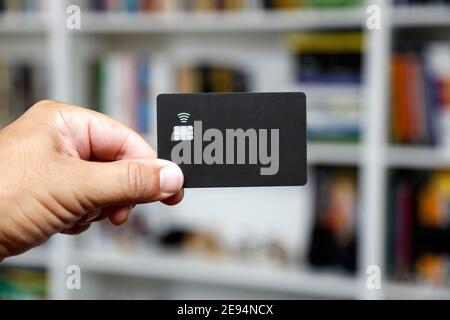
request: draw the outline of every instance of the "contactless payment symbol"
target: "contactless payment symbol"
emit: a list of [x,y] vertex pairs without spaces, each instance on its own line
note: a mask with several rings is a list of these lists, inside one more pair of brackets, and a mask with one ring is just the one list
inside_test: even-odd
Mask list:
[[[194,139],[193,130],[193,126],[174,126],[173,131],[171,137],[171,141],[191,141]],[[179,120],[182,124],[186,124],[190,118],[190,114],[185,112],[181,112],[183,113],[178,113],[177,116]]]

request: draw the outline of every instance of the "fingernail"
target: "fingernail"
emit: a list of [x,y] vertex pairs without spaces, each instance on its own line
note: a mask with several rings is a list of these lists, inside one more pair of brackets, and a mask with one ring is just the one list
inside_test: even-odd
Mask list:
[[182,185],[182,171],[178,166],[174,165],[168,165],[170,166],[163,167],[160,171],[160,188],[162,193],[176,193],[181,189]]

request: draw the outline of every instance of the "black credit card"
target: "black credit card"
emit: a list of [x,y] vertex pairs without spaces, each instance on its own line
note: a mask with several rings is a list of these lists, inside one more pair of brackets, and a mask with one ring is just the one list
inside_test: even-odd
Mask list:
[[180,166],[185,175],[185,188],[204,187],[241,187],[264,186],[290,186],[305,185],[307,180],[306,157],[306,98],[303,93],[216,93],[194,94],[162,94],[157,97],[158,157],[175,162]]

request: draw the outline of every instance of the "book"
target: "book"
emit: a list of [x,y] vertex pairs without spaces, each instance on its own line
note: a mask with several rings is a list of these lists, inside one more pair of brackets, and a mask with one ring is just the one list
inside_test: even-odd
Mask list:
[[423,48],[403,50],[394,54],[391,67],[391,96],[390,131],[391,142],[398,144],[428,145],[433,146],[437,145],[450,147],[446,132],[450,131],[449,119],[450,115],[450,84],[450,43],[427,43]]
[[360,84],[362,77],[362,34],[359,32],[316,32],[293,34],[288,37],[288,41],[289,47],[295,58],[295,72],[297,81],[301,83],[335,83]]
[[395,0],[394,3],[394,4],[399,6],[416,5],[450,5],[450,0]]
[[9,13],[14,12],[14,13],[21,12],[25,13],[30,12],[35,12],[39,11],[42,7],[42,2],[37,0],[0,0],[0,15],[5,13]]
[[263,7],[267,10],[295,10],[307,8],[345,8],[359,6],[363,4],[363,0],[263,0]]
[[387,259],[387,269],[390,277],[397,280],[410,281],[416,280],[436,285],[444,285],[449,283],[450,277],[449,259],[450,249],[450,171],[394,170],[389,176],[388,201],[388,210]]
[[199,64],[187,65],[180,65],[176,70],[176,81],[177,91],[181,93],[194,93],[229,92],[246,92],[249,88],[249,79],[246,72],[240,68],[223,64],[213,63],[197,63]]
[[101,57],[92,63],[91,72],[92,91],[91,96],[92,105],[95,110],[106,114],[121,121],[135,130],[141,133],[145,134],[149,133],[152,106],[151,97],[151,64],[149,59],[145,55],[135,54],[129,54],[113,53]]
[[48,88],[46,75],[47,71],[46,67],[32,61],[28,61],[0,59],[0,127],[3,127],[16,119],[26,111],[30,107],[47,96]]
[[359,141],[362,98],[361,92],[362,70],[362,50],[363,44],[361,32],[357,31],[344,31],[340,32],[308,32],[291,34],[287,38],[287,44],[294,62],[293,77],[299,90],[306,92],[308,99],[308,140],[316,142],[336,142],[353,143]]
[[307,8],[347,8],[361,5],[362,0],[90,0],[87,4],[88,9],[98,12],[109,12],[118,11],[130,13],[140,13],[172,11],[191,12],[237,12],[245,10],[249,11],[254,9],[270,11],[299,10]]
[[243,9],[244,5],[244,0],[89,0],[86,8],[96,12],[113,12],[142,13],[151,13],[177,10],[180,11],[194,11],[198,12],[219,11],[235,11]]
[[30,300],[42,300],[48,298],[47,274],[45,270],[28,268],[14,268],[9,267],[5,268],[0,268],[0,299],[19,300],[17,299]]
[[357,214],[356,210],[357,200],[357,172],[355,168],[337,167],[318,167],[314,169],[315,184],[314,224],[312,229],[308,259],[309,263],[315,267],[337,268],[351,273],[355,272],[357,268],[356,261],[356,226]]

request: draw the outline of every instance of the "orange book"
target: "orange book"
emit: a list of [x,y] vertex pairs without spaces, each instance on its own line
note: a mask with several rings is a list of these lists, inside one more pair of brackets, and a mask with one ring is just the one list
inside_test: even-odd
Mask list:
[[403,56],[398,54],[393,57],[392,68],[392,109],[391,124],[393,136],[395,142],[405,142],[408,138],[408,129],[407,104],[405,100],[406,93],[405,76],[405,65]]
[[416,56],[412,54],[408,54],[406,61],[406,74],[405,78],[407,89],[407,95],[406,95],[409,119],[409,140],[412,142],[420,143],[423,136],[421,130],[421,122],[426,118],[421,118],[420,111],[422,106],[420,105],[422,101],[420,100],[419,93],[420,88],[419,87],[419,69],[418,62]]
[[162,12],[164,9],[164,0],[142,0],[141,6],[142,4],[142,10],[145,12]]
[[399,119],[401,127],[401,141],[406,142],[410,141],[411,136],[410,123],[409,124],[410,118],[408,110],[408,90],[407,81],[408,83],[407,74],[407,61],[406,56],[400,56],[399,67],[399,77],[398,84],[399,82],[398,92],[399,114]]
[[400,137],[399,138],[399,134],[398,115],[398,104],[396,103],[397,93],[397,65],[395,57],[393,57],[391,63],[391,89],[390,96],[391,102],[390,123],[391,137],[394,142],[398,142]]

